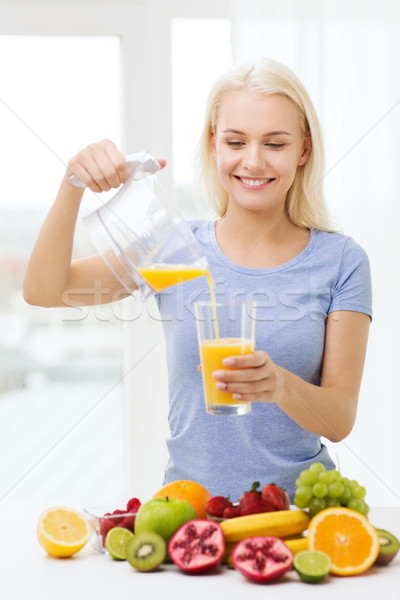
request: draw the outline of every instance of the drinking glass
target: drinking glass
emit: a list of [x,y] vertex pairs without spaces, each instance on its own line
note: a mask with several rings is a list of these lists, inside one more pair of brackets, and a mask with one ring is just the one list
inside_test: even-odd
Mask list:
[[215,415],[243,415],[251,412],[251,403],[235,400],[231,393],[221,391],[216,388],[217,381],[210,375],[217,370],[230,370],[221,363],[225,357],[253,353],[255,349],[256,304],[252,299],[238,302],[216,303],[204,301],[195,303],[195,311],[206,409],[207,413]]

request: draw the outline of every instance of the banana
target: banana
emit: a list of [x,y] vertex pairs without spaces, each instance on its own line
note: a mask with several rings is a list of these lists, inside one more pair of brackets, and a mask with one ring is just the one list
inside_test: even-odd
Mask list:
[[285,543],[293,553],[294,555],[303,550],[308,550],[309,548],[309,544],[308,537],[299,537],[301,538],[283,539]]
[[232,518],[222,521],[221,524],[226,542],[237,542],[248,537],[257,536],[274,536],[282,538],[291,536],[303,532],[308,526],[309,518],[306,512],[301,510],[282,510]]

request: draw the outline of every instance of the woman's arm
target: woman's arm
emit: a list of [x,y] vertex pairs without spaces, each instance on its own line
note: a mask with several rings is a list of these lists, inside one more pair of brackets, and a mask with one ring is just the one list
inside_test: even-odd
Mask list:
[[218,382],[216,386],[225,391],[240,395],[240,401],[255,401],[274,402],[299,425],[306,430],[325,437],[334,442],[339,442],[349,434],[354,424],[366,351],[370,320],[369,315],[351,311],[337,311],[329,314],[327,318],[324,356],[321,381],[321,386],[313,385],[273,363],[266,352],[258,351],[253,354],[235,357],[233,364],[226,358],[223,365],[235,368],[230,371],[219,371],[212,374]]
[[28,303],[41,306],[90,305],[108,302],[127,294],[117,279],[108,268],[100,256],[96,256],[71,262],[76,222],[83,193],[82,189],[74,188],[69,182],[69,177],[73,172],[94,192],[107,191],[118,186],[127,179],[129,172],[125,158],[110,140],[105,140],[80,151],[69,163],[67,171],[62,181],[58,195],[43,225],[33,250],[24,279],[23,290],[24,298]]

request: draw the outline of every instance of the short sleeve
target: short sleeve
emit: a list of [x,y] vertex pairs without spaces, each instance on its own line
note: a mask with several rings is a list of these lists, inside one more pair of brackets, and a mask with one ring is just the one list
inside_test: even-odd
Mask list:
[[368,257],[365,251],[350,236],[346,241],[343,252],[337,279],[332,292],[331,302],[328,312],[343,310],[362,312],[368,315],[372,318],[372,288],[370,266]]

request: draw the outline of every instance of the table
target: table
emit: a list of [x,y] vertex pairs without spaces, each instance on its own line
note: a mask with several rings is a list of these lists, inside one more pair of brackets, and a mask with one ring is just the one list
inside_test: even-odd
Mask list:
[[[11,505],[4,501],[0,504],[2,508],[1,531],[0,597],[5,600],[82,600],[87,599],[104,600],[120,598],[179,600],[187,598],[191,600],[242,600],[248,596],[253,600],[269,598],[289,600],[316,599],[330,600],[373,599],[382,598],[385,593],[390,594],[390,600],[400,600],[400,555],[389,565],[380,567],[374,566],[362,575],[351,577],[329,577],[324,583],[311,585],[300,581],[295,571],[290,571],[278,582],[260,585],[249,582],[238,572],[222,566],[211,573],[196,576],[183,574],[173,565],[163,566],[161,570],[153,573],[138,573],[126,562],[113,561],[108,555],[99,554],[88,543],[78,554],[68,559],[58,559],[47,556],[36,540],[36,522],[41,511],[52,504],[33,508],[28,502]],[[376,527],[389,530],[400,539],[400,507],[371,508],[369,519]]]

